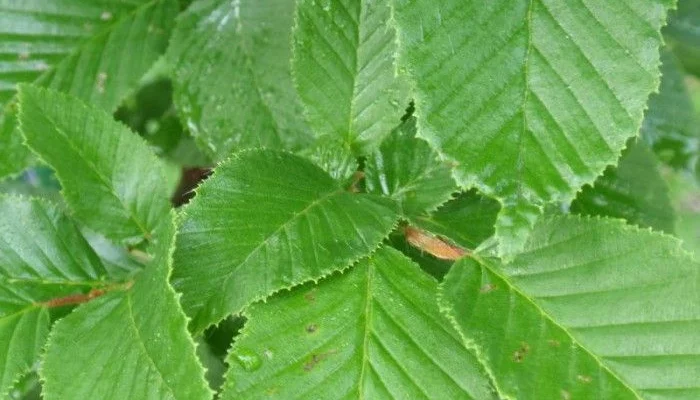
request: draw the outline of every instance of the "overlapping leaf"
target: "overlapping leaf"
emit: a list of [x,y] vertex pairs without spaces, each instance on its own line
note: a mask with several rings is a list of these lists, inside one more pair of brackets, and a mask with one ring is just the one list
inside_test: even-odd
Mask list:
[[176,294],[167,282],[170,271],[172,249],[175,231],[173,221],[164,221],[155,233],[154,260],[137,278],[132,288],[126,291],[108,293],[83,305],[55,324],[49,339],[40,373],[44,382],[43,397],[47,399],[128,399],[132,398],[160,400],[164,398],[190,400],[211,399],[211,393],[204,378],[204,372],[196,357],[194,343],[186,330],[186,318],[178,303]]
[[0,396],[4,397],[14,381],[36,363],[49,329],[48,302],[55,298],[83,293],[87,290],[108,285],[107,277],[118,280],[120,276],[110,276],[72,221],[55,206],[41,200],[1,196],[0,201],[0,366]]
[[295,149],[309,141],[310,133],[301,112],[301,106],[292,82],[289,61],[291,57],[290,38],[292,29],[294,0],[198,0],[179,19],[168,54],[174,69],[176,104],[190,131],[205,151],[216,160],[224,160],[233,150],[249,147],[283,147]]
[[663,74],[659,93],[651,95],[641,133],[643,139],[652,146],[655,152],[663,162],[676,169],[685,169],[692,170],[695,162],[700,154],[700,122],[684,81],[684,74],[673,54],[665,50],[662,54],[663,63],[661,70]]
[[393,198],[400,204],[403,214],[410,217],[433,211],[440,205],[448,201],[457,188],[451,174],[451,167],[445,162],[439,159],[438,155],[431,149],[427,143],[415,137],[416,131],[416,122],[414,118],[410,118],[393,131],[382,143],[380,147],[367,157],[364,170],[366,187],[368,192],[382,194]]
[[615,217],[624,219],[631,223],[644,227],[648,227],[671,234],[674,233],[675,217],[669,197],[668,186],[660,174],[655,157],[646,144],[642,142],[630,142],[630,147],[624,151],[618,165],[607,169],[604,175],[597,179],[594,185],[585,187],[572,204],[570,208],[572,212],[584,215],[594,215]]
[[628,226],[618,220],[592,219],[570,216],[547,219],[538,223],[522,254],[509,264],[503,265],[494,260],[466,258],[454,265],[441,287],[441,304],[497,379],[501,394],[520,399],[587,398],[606,399],[691,399],[700,397],[700,336],[700,264],[681,249],[680,242],[673,238]]
[[659,33],[673,0],[640,0],[624,1],[586,0],[563,2],[559,0],[475,1],[451,0],[396,0],[395,17],[398,25],[400,50],[399,66],[407,71],[416,87],[415,96],[419,135],[457,163],[455,178],[462,187],[476,187],[500,200],[504,205],[496,226],[501,254],[508,255],[520,249],[544,202],[571,200],[579,187],[594,180],[608,165],[615,162],[627,139],[639,131],[647,98],[659,84],[658,59]]
[[266,303],[253,305],[246,313],[249,322],[231,350],[228,360],[229,370],[221,399],[256,399],[270,396],[288,399],[390,398],[405,399],[439,398],[452,399],[487,399],[496,398],[489,381],[474,355],[463,346],[460,338],[439,312],[435,300],[437,283],[398,251],[388,248],[383,248],[341,275],[335,275],[315,285],[306,285],[274,297]]
[[117,122],[107,113],[98,109],[89,107],[77,99],[61,93],[29,86],[23,86],[20,93],[21,116],[21,129],[29,147],[54,169],[63,187],[63,195],[78,219],[92,229],[114,240],[139,241],[151,237],[153,229],[169,214],[169,188],[165,178],[165,168],[142,139]]
[[112,112],[157,58],[165,49],[178,7],[175,0],[99,1],[69,0],[54,1],[30,0],[23,1],[1,0],[0,6],[0,101],[0,143],[0,176],[17,172],[26,166],[29,154],[23,146],[14,125],[14,108],[6,107],[14,95],[17,83],[32,82],[75,95],[83,100]]
[[357,153],[364,153],[373,149],[398,123],[409,100],[404,79],[398,78],[395,64],[396,40],[394,27],[389,24],[390,10],[388,2],[379,2],[368,0],[300,0],[297,5],[296,24],[293,34],[293,50],[292,69],[299,95],[303,101],[308,122],[317,135],[331,135],[341,140]]
[[184,210],[184,221],[178,236],[173,283],[178,291],[183,292],[182,303],[186,312],[192,319],[191,330],[199,331],[233,313],[240,312],[243,307],[278,290],[320,277],[344,268],[374,250],[395,225],[398,217],[392,200],[371,195],[350,193],[320,168],[297,156],[265,150],[241,152],[218,167],[215,172],[197,191],[197,196]]

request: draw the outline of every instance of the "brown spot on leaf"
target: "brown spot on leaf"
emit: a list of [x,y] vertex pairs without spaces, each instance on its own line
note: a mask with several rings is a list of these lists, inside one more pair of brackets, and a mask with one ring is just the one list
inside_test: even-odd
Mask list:
[[310,291],[304,295],[304,298],[307,302],[311,303],[315,302],[316,299],[315,294],[315,290],[312,290]]
[[484,294],[489,293],[497,289],[497,286],[491,283],[488,283],[480,288],[480,293]]
[[519,348],[514,352],[513,357],[514,361],[518,363],[522,362],[527,354],[528,354],[530,350],[530,346],[526,343],[522,341],[520,348]]
[[313,370],[318,364],[337,352],[336,350],[330,350],[330,351],[323,353],[316,354],[312,354],[310,359],[305,363],[303,367],[304,371],[309,372]]
[[553,339],[549,339],[551,340],[548,340],[548,344],[552,347],[557,347],[557,348],[561,346],[561,343],[557,340]]
[[306,332],[310,334],[314,333],[318,330],[318,326],[315,324],[311,324],[306,327]]

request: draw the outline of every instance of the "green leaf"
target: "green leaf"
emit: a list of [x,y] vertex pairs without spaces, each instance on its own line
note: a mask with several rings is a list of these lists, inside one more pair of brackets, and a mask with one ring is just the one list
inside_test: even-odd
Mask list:
[[669,19],[669,25],[664,29],[664,34],[674,52],[680,59],[684,67],[690,72],[700,77],[700,4],[695,0],[678,0],[678,8]]
[[173,283],[176,289],[183,294],[182,303],[186,313],[192,318],[190,329],[197,332],[233,313],[238,313],[245,306],[284,288],[319,278],[346,267],[374,250],[393,228],[398,218],[393,201],[373,195],[349,193],[320,168],[297,156],[266,150],[254,150],[239,153],[216,169],[213,175],[197,191],[197,197],[183,210],[184,220],[178,236]]
[[511,255],[522,247],[529,231],[538,218],[545,203],[571,200],[582,185],[590,183],[617,159],[627,140],[639,131],[648,95],[659,85],[658,59],[659,33],[673,0],[587,1],[533,0],[464,1],[460,0],[395,0],[395,18],[398,25],[400,49],[399,67],[407,71],[415,86],[415,102],[419,136],[456,163],[455,179],[464,188],[476,187],[486,194],[496,198],[504,205],[496,225],[500,255]]
[[456,185],[451,175],[452,169],[446,162],[442,161],[426,142],[416,138],[416,122],[414,118],[410,118],[393,131],[382,143],[380,147],[367,157],[364,170],[366,187],[368,192],[381,194],[391,197],[399,203],[405,216],[412,218],[425,212],[431,212],[450,199],[453,193],[457,191]]
[[22,86],[20,93],[20,120],[22,132],[26,139],[27,145],[55,170],[63,189],[63,194],[75,217],[88,227],[114,240],[136,242],[151,237],[153,229],[167,216],[170,208],[168,186],[163,162],[154,155],[145,142],[122,125],[114,121],[110,115],[101,110],[89,107],[77,99],[61,93],[29,86]]
[[44,399],[155,399],[182,399],[187,400],[210,399],[212,395],[204,378],[204,371],[197,359],[194,344],[186,329],[186,318],[178,304],[177,295],[168,284],[175,229],[172,221],[165,221],[155,234],[155,252],[153,261],[137,278],[132,288],[126,291],[108,293],[79,307],[69,315],[56,323],[50,335],[40,373],[44,382]]
[[298,92],[304,104],[307,120],[317,135],[331,135],[341,140],[357,154],[364,154],[372,150],[399,122],[409,98],[406,82],[398,77],[394,60],[396,49],[395,29],[389,23],[391,11],[388,3],[365,0],[299,0],[296,11],[296,23],[293,34],[293,48],[292,69]]
[[349,272],[334,275],[316,285],[306,285],[274,297],[267,302],[253,305],[246,313],[249,320],[241,336],[237,338],[228,358],[229,370],[221,399],[257,399],[270,396],[287,399],[389,398],[406,399],[430,398],[461,399],[487,399],[496,398],[489,380],[478,361],[461,343],[460,338],[441,315],[435,302],[437,283],[398,251],[382,247],[378,252],[354,266]]
[[71,220],[57,207],[42,200],[10,196],[0,196],[0,366],[0,396],[5,397],[13,382],[30,369],[36,362],[49,330],[49,315],[47,302],[55,298],[82,293],[88,289],[106,285],[109,274]]
[[168,58],[174,67],[175,101],[182,118],[202,149],[216,160],[223,160],[234,150],[250,147],[263,147],[296,149],[308,143],[311,135],[301,113],[301,106],[292,82],[289,60],[291,56],[290,41],[293,19],[294,0],[198,0],[179,18],[168,53]]
[[[91,104],[113,112],[122,100],[136,85],[141,77],[164,51],[178,10],[177,2],[173,0],[101,1],[67,0],[54,1],[32,0],[0,0],[0,54],[3,60],[0,66],[0,105],[5,106],[14,96],[17,84],[33,82],[57,90],[69,93]],[[0,111],[0,139],[0,177],[21,171],[30,162],[29,152],[21,144],[19,133],[9,121],[13,119],[11,110]]]
[[538,223],[522,254],[506,265],[490,259],[466,258],[455,264],[440,288],[441,304],[489,369],[497,378],[501,395],[521,399],[551,399],[560,398],[583,399],[694,399],[700,396],[698,381],[700,369],[700,265],[681,249],[681,242],[671,237],[626,225],[620,220],[593,219],[569,216],[544,219]]
[[449,201],[429,215],[420,216],[412,219],[412,223],[423,229],[448,238],[461,246],[471,249],[475,249],[485,240],[494,234],[494,226],[500,207],[498,202],[490,198],[483,196],[474,190],[470,190]]
[[27,147],[23,145],[21,135],[16,133],[15,129],[17,125],[17,117],[16,104],[13,103],[4,110],[0,110],[0,179],[12,176],[18,174],[27,166],[31,164],[31,153]]
[[642,138],[653,147],[655,152],[664,163],[676,169],[683,169],[692,170],[696,159],[700,153],[700,122],[684,80],[684,73],[672,53],[665,51],[661,53],[663,62],[661,70],[663,74],[659,93],[653,94],[650,98],[641,133]]
[[328,173],[334,179],[340,181],[345,181],[351,178],[358,169],[358,164],[356,159],[349,148],[336,138],[329,136],[324,136],[317,139],[313,145],[299,152],[300,155],[308,159]]
[[630,223],[644,227],[648,227],[671,234],[674,233],[675,217],[669,196],[668,186],[660,174],[655,156],[644,142],[631,141],[630,146],[624,152],[617,167],[609,167],[603,176],[598,179],[593,186],[586,186],[571,205],[570,211],[576,214],[606,216],[621,218]]

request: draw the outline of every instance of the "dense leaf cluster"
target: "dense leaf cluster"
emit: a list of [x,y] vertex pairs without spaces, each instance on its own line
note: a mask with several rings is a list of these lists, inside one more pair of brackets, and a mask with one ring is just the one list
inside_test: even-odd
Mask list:
[[0,285],[0,397],[62,399],[417,398],[454,399],[700,399],[700,263],[695,255],[700,249],[700,127],[697,116],[700,94],[700,8],[695,0],[391,0],[0,0]]

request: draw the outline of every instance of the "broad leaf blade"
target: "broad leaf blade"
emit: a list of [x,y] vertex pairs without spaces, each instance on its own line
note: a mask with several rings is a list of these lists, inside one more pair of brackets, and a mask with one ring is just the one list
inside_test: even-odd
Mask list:
[[263,150],[241,152],[218,167],[213,175],[197,191],[197,196],[184,210],[185,219],[180,230],[175,258],[174,287],[183,294],[182,303],[187,314],[192,318],[191,329],[199,331],[233,313],[240,312],[243,307],[274,292],[348,267],[351,263],[374,250],[393,228],[398,218],[393,201],[371,195],[355,194],[346,191],[324,171],[303,159],[289,154]]
[[457,164],[455,176],[462,188],[476,187],[486,194],[497,198],[505,205],[495,227],[502,255],[509,255],[521,248],[544,203],[555,201],[570,201],[583,184],[592,182],[610,164],[616,161],[628,138],[638,133],[648,95],[659,85],[658,60],[659,33],[672,0],[644,0],[624,1],[590,0],[565,3],[559,0],[477,1],[447,0],[397,0],[394,6],[400,41],[400,67],[408,71],[416,88],[415,98],[419,134]]
[[79,307],[72,313],[56,323],[50,336],[40,373],[44,382],[44,399],[125,399],[132,398],[160,400],[165,398],[189,400],[208,399],[212,397],[204,377],[204,372],[196,357],[194,344],[186,329],[186,318],[178,303],[176,294],[167,282],[170,271],[171,256],[175,230],[172,221],[165,221],[156,234],[155,256],[152,263],[137,278],[132,288],[125,292],[112,292]]
[[103,111],[89,107],[75,98],[57,92],[23,85],[20,94],[21,113],[20,118],[22,131],[28,146],[55,170],[63,188],[63,195],[78,219],[92,229],[114,240],[135,242],[150,238],[155,227],[168,215],[170,204],[164,164],[152,152],[144,141]]
[[414,118],[410,118],[393,131],[382,143],[380,147],[367,157],[364,168],[366,188],[369,193],[376,193],[385,195],[394,199],[400,204],[403,214],[411,219],[415,216],[428,212],[432,212],[439,206],[449,200],[457,188],[451,174],[451,167],[445,162],[439,159],[438,155],[423,140],[416,138],[416,122]]
[[394,28],[389,24],[390,8],[388,3],[365,0],[300,0],[297,6],[293,40],[292,70],[299,94],[305,106],[305,113],[309,123],[317,135],[331,135],[341,140],[356,152],[362,154],[376,146],[398,123],[409,100],[405,81],[397,76],[394,58],[396,50],[396,40]]
[[477,360],[462,344],[458,335],[441,316],[435,302],[437,283],[398,251],[382,247],[378,252],[360,262],[348,272],[330,277],[316,285],[306,285],[274,297],[265,304],[255,304],[246,313],[249,320],[241,336],[237,338],[228,358],[229,370],[221,399],[254,399],[270,396],[288,399],[391,398],[460,398],[485,399],[496,398],[489,381]]
[[0,196],[0,366],[0,396],[4,396],[21,373],[27,372],[36,362],[49,330],[48,302],[53,299],[83,293],[91,288],[97,288],[108,284],[107,277],[118,280],[119,276],[111,277],[71,220],[56,207],[42,200],[5,196]]
[[465,259],[455,264],[442,286],[442,304],[471,345],[477,348],[487,366],[493,370],[503,393],[520,399],[569,398],[631,399],[638,398],[691,399],[700,396],[697,377],[700,370],[700,340],[697,333],[700,329],[700,265],[681,249],[680,242],[671,237],[630,227],[618,220],[588,219],[577,217],[558,217],[541,221],[536,227],[523,253],[510,264],[503,265],[494,260]]
[[674,233],[675,217],[669,196],[668,186],[660,174],[655,156],[644,142],[630,142],[630,147],[624,151],[618,166],[608,168],[604,175],[597,179],[593,186],[586,186],[571,205],[571,212],[583,215],[594,215],[614,217],[624,219],[630,223],[644,227],[648,227],[671,234]]
[[[165,49],[178,7],[175,0],[101,1],[67,0],[53,1],[31,0],[24,1],[2,0],[0,4],[0,54],[6,56],[0,67],[0,105],[5,106],[14,96],[17,84],[32,82],[74,95],[87,102],[112,112]],[[30,159],[27,149],[22,146],[15,126],[6,122],[13,117],[0,114],[0,119],[6,119],[0,131],[0,176],[18,172],[25,167]],[[12,110],[6,109],[2,114],[11,114]]]
[[175,102],[187,126],[202,148],[216,160],[223,160],[233,151],[248,147],[281,147],[296,149],[309,142],[310,133],[301,112],[301,106],[292,82],[289,60],[291,56],[290,41],[293,19],[294,0],[198,0],[179,19],[167,57],[174,66]]

